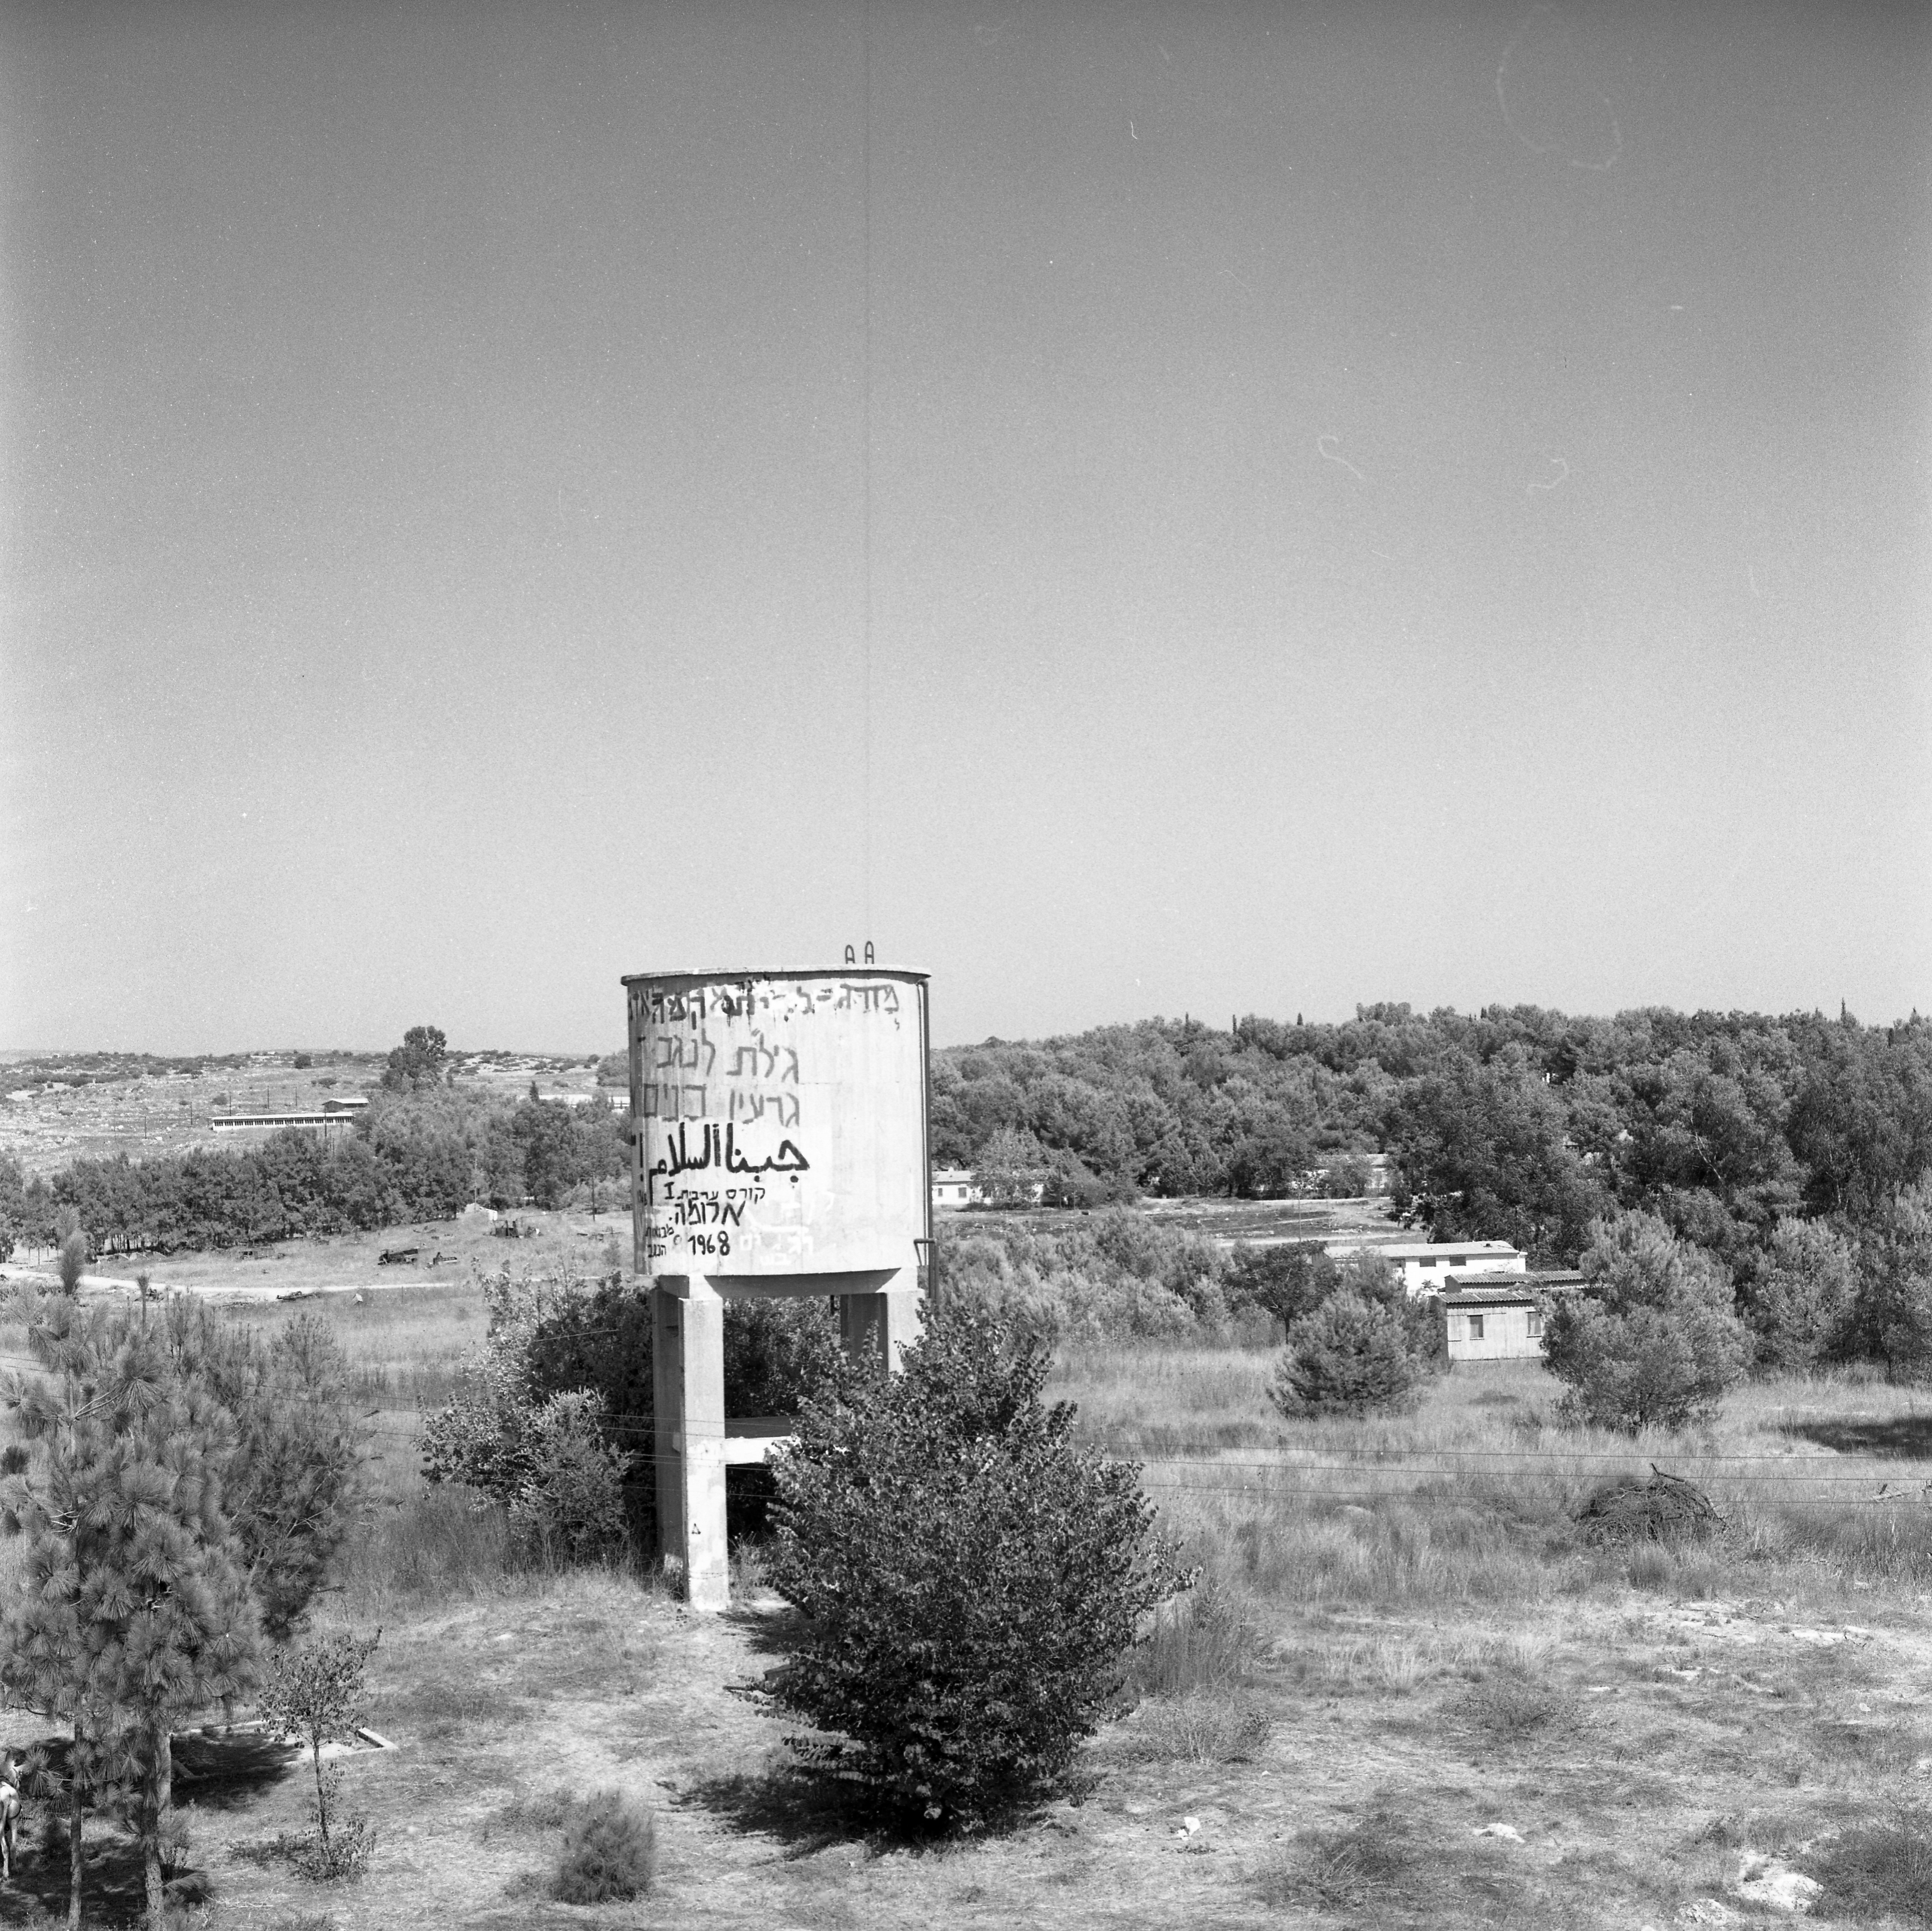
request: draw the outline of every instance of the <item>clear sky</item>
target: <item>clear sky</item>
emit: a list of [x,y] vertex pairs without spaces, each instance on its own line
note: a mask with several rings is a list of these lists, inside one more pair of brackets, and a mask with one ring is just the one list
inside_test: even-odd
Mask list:
[[185,1051],[388,1042],[426,1020],[460,1043],[607,1051],[622,1039],[621,973],[663,966],[824,962],[856,943],[932,973],[935,1037],[1022,1036],[1158,1014],[1342,1016],[1358,1002],[1851,1009],[1870,1021],[1932,1007],[1932,547],[1928,541],[1932,9],[1879,4],[172,4],[0,6],[0,690],[5,793],[0,1044]]

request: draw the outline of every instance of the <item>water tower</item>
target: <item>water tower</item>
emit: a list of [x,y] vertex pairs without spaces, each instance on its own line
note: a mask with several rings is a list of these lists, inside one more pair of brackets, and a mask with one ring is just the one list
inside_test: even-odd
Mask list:
[[682,1561],[689,1603],[719,1610],[728,1600],[724,1469],[763,1460],[784,1425],[772,1417],[726,1417],[723,1382],[722,1303],[734,1297],[828,1296],[837,1300],[847,1349],[875,1351],[890,1368],[918,1330],[931,1237],[927,1099],[928,988],[925,974],[851,963],[823,969],[668,972],[627,976],[635,1267],[650,1282],[652,1307],[657,1506],[661,1549]]

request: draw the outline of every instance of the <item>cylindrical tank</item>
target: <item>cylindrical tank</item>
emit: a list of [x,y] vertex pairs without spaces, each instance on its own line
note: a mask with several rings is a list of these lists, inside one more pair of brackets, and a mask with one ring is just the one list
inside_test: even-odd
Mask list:
[[868,965],[819,969],[664,972],[628,976],[636,1267],[648,1277],[701,1276],[754,1292],[763,1284],[782,1292],[787,1278],[898,1272],[913,1281],[930,1230],[927,1122],[927,981],[923,973]]

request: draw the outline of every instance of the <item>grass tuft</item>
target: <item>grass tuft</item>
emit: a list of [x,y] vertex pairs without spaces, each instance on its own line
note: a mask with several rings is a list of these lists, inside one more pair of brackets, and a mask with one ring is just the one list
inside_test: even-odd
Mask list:
[[550,1888],[550,1895],[560,1902],[579,1905],[631,1900],[649,1891],[656,1875],[656,1850],[654,1822],[650,1813],[618,1790],[606,1789],[597,1792],[573,1809]]
[[1253,1762],[1261,1755],[1273,1730],[1273,1721],[1266,1713],[1241,1696],[1210,1690],[1191,1691],[1178,1697],[1150,1699],[1138,1711],[1130,1747],[1133,1756],[1147,1761],[1183,1762],[1200,1766]]
[[1492,1748],[1506,1749],[1522,1746],[1553,1727],[1572,1727],[1580,1716],[1579,1701],[1572,1693],[1534,1678],[1499,1672],[1474,1685],[1461,1701],[1457,1711],[1463,1723]]
[[1810,1873],[1824,1888],[1818,1903],[1826,1911],[1864,1921],[1887,1916],[1932,1925],[1932,1805],[1899,1804],[1886,1817],[1846,1829],[1814,1858]]
[[1129,1655],[1126,1673],[1129,1689],[1142,1696],[1173,1696],[1203,1689],[1224,1688],[1251,1676],[1258,1660],[1260,1638],[1250,1608],[1234,1591],[1210,1576],[1184,1597],[1162,1609],[1147,1638]]
[[1378,1809],[1346,1830],[1308,1834],[1300,1839],[1298,1855],[1292,1862],[1264,1874],[1259,1885],[1264,1902],[1276,1908],[1298,1906],[1335,1911],[1359,1911],[1406,1893],[1421,1858],[1402,1821],[1385,1810]]

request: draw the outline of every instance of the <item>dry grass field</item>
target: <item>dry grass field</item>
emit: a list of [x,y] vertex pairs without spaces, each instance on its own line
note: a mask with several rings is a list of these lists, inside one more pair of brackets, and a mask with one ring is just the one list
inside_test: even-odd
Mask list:
[[[636,1576],[520,1573],[508,1564],[502,1522],[421,1483],[412,1449],[418,1414],[447,1392],[453,1363],[482,1332],[479,1292],[456,1284],[230,1310],[266,1324],[320,1311],[350,1351],[369,1414],[376,1501],[321,1620],[384,1633],[371,1669],[373,1726],[398,1747],[346,1760],[349,1795],[380,1831],[373,1868],[352,1885],[311,1885],[262,1850],[302,1819],[302,1784],[292,1776],[188,1785],[194,1859],[215,1888],[202,1922],[278,1930],[574,1924],[746,1927],[1099,1926],[1614,1927],[1768,1921],[1778,1914],[1735,1888],[1766,1856],[1825,1882],[1812,1922],[1881,1924],[1883,1896],[1932,1912],[1920,1799],[1932,1794],[1932,1510],[1924,1504],[1932,1411],[1922,1396],[1857,1379],[1754,1384],[1707,1433],[1630,1441],[1557,1428],[1554,1385],[1534,1366],[1457,1369],[1393,1420],[1285,1424],[1267,1406],[1268,1355],[1234,1351],[1074,1352],[1055,1374],[1090,1435],[1146,1462],[1145,1483],[1202,1579],[1136,1654],[1122,1711],[1088,1752],[1085,1789],[1001,1837],[946,1846],[896,1845],[788,1771],[781,1726],[739,1693],[770,1657],[785,1615],[746,1558],[733,1613],[696,1618]],[[626,1906],[566,1907],[542,1896],[569,1795],[614,1786],[656,1813],[659,1876],[650,1895]],[[1726,1525],[1702,1544],[1592,1547],[1570,1518],[1593,1483],[1652,1462],[1706,1482]],[[29,1849],[0,1921],[29,1921],[60,1876]],[[32,1720],[11,1712],[8,1739],[26,1741]]]

